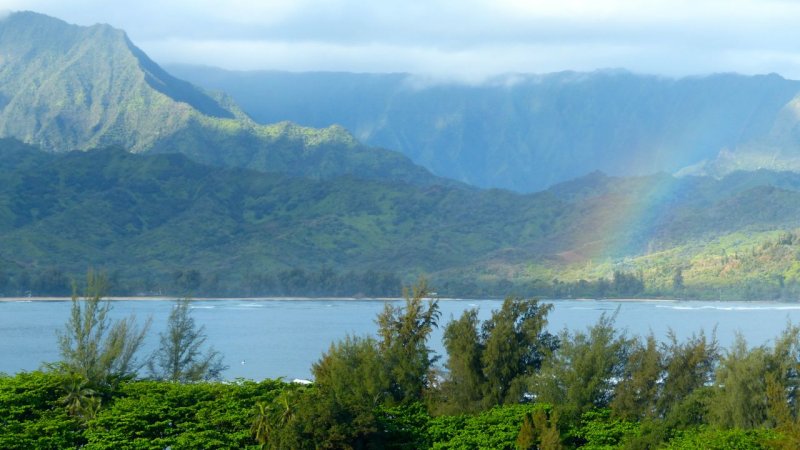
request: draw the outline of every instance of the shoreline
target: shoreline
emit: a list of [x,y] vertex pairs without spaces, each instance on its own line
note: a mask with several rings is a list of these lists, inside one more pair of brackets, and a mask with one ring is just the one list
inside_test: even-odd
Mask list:
[[[387,301],[402,300],[402,297],[298,297],[190,297],[190,301],[308,301],[323,300],[346,301]],[[102,297],[102,300],[117,301],[174,301],[186,297],[176,296],[109,296],[107,297]],[[71,301],[72,297],[0,297],[0,303],[5,302],[58,302]]]
[[[637,302],[658,303],[702,302],[717,303],[777,303],[796,304],[796,302],[773,300],[714,300],[692,299],[648,298],[563,298],[555,299],[541,298],[539,302],[548,303],[555,303],[563,301],[607,302],[620,303],[633,303]],[[296,296],[284,297],[191,297],[190,301],[235,301],[256,302],[279,301],[319,301],[323,300],[338,301],[402,301],[404,297],[300,297]],[[70,302],[72,297],[40,296],[33,297],[0,297],[0,303],[33,302]],[[143,302],[160,301],[174,301],[185,297],[165,296],[110,296],[102,298],[113,302],[120,301],[139,301]],[[461,298],[441,297],[436,300],[445,301],[502,301],[504,298]]]

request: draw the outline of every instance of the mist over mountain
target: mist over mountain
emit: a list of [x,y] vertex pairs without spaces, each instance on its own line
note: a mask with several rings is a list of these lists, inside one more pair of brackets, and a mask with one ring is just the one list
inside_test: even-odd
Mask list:
[[259,125],[252,121],[227,97],[207,92],[168,74],[130,42],[124,32],[103,24],[82,28],[35,12],[12,13],[0,22],[0,136],[16,138],[55,152],[116,145],[134,152],[180,152],[207,163],[322,178],[350,173],[366,178],[396,178],[419,183],[441,182],[397,152],[365,147],[345,130],[336,126],[317,129],[302,127],[281,120],[277,125]]
[[[204,67],[169,66],[170,72],[199,85],[229,93],[254,120],[265,124],[282,118],[308,126],[321,127],[339,123],[368,144],[399,150],[434,173],[483,187],[502,187],[528,193],[597,170],[620,176],[652,174],[660,171],[673,172],[717,157],[725,149],[733,151],[777,133],[795,148],[800,140],[777,129],[787,116],[800,87],[800,82],[784,79],[777,75],[749,76],[726,74],[676,79],[632,74],[624,71],[568,72],[543,75],[509,75],[478,85],[428,81],[406,74],[303,73],[272,72],[236,72]],[[732,170],[720,170],[714,173],[721,176]],[[761,164],[766,168],[782,168],[776,165]],[[739,164],[736,169],[747,169],[747,164]]]

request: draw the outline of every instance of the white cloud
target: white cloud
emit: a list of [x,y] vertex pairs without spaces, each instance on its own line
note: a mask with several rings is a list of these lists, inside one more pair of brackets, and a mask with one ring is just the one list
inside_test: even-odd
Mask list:
[[31,9],[85,25],[102,21],[127,30],[133,41],[160,62],[184,62],[238,69],[389,71],[417,72],[437,76],[455,76],[471,80],[505,72],[535,72],[623,67],[637,71],[671,75],[680,75],[727,71],[750,73],[778,72],[791,77],[800,77],[800,51],[795,44],[800,41],[800,2],[785,0],[293,0],[193,0],[114,2],[99,0],[0,0],[0,9]]

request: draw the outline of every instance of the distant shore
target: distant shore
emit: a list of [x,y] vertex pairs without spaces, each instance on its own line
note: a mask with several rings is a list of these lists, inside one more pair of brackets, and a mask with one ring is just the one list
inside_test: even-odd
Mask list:
[[[382,301],[387,301],[402,300],[402,297],[388,297],[384,298],[364,297],[189,297],[193,301],[300,301],[330,300],[341,301],[365,301],[369,300]],[[185,297],[175,296],[110,296],[102,298],[105,300],[116,301],[172,301]],[[70,301],[72,297],[52,297],[34,296],[32,297],[0,297],[0,302],[55,302]]]
[[[321,300],[342,301],[398,301],[404,299],[400,297],[301,297],[297,296],[287,297],[190,297],[192,301],[249,301],[253,302],[264,301],[317,301]],[[691,299],[649,298],[564,298],[555,299],[541,298],[540,301],[545,302],[572,301],[604,301],[617,303],[638,302],[729,302],[756,303],[765,302],[786,303],[795,303],[790,301],[768,300],[725,300]],[[0,297],[0,303],[9,302],[59,302],[70,301],[72,297],[60,297],[35,296],[31,297]],[[173,301],[184,297],[174,296],[110,296],[102,299],[113,301]],[[458,298],[440,297],[436,300],[447,301],[481,301],[486,300],[501,301],[503,298]]]

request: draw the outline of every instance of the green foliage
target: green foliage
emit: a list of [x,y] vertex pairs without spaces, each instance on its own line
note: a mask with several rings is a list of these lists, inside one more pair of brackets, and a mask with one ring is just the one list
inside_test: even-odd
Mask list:
[[525,384],[528,378],[538,371],[546,357],[552,353],[558,345],[558,340],[548,332],[544,331],[547,321],[546,317],[553,307],[549,304],[539,305],[538,300],[525,300],[517,298],[506,298],[500,310],[494,311],[491,318],[483,324],[481,334],[483,350],[481,357],[486,383],[486,404],[493,405],[508,403],[517,403],[523,400],[526,388]]
[[64,376],[62,387],[65,394],[59,399],[59,403],[63,404],[71,416],[78,418],[85,422],[95,417],[101,405],[101,401],[97,392],[89,387],[89,381],[82,376],[74,373],[71,373]]
[[[388,303],[378,317],[379,339],[350,337],[334,344],[312,368],[315,380],[313,388],[296,392],[290,397],[282,396],[268,405],[257,405],[252,427],[253,434],[268,448],[352,448],[381,447],[386,444],[386,416],[394,412],[410,411],[425,398],[432,386],[431,372],[433,361],[427,340],[437,323],[439,313],[436,301],[426,299],[429,293],[425,280],[420,280],[418,284],[405,292],[405,307],[397,308]],[[394,429],[387,434],[404,437],[402,430]],[[413,442],[423,442],[413,435],[404,438]],[[280,412],[292,410],[290,417]]]
[[595,408],[605,408],[611,403],[615,380],[622,379],[630,344],[628,339],[614,328],[614,317],[603,314],[596,324],[592,326],[585,332],[562,332],[558,350],[553,357],[546,360],[541,372],[532,377],[532,389],[536,396],[537,400],[556,405],[562,410],[566,419],[571,420]]
[[339,401],[355,405],[364,405],[369,411],[390,398],[391,384],[389,380],[390,374],[376,341],[371,338],[348,337],[343,340],[332,345],[330,349],[312,368],[316,384],[319,389],[328,392]]
[[761,346],[749,349],[743,337],[738,335],[733,346],[726,351],[716,370],[716,388],[709,402],[709,423],[720,428],[733,428],[750,429],[773,425],[786,431],[787,436],[791,436],[794,423],[793,416],[797,410],[796,397],[798,386],[798,361],[800,361],[800,328],[789,324],[772,347]]
[[700,424],[704,422],[707,411],[707,399],[711,392],[707,387],[712,382],[719,355],[718,344],[714,335],[710,340],[701,332],[682,343],[678,342],[674,334],[670,333],[670,341],[663,351],[666,355],[664,380],[662,390],[658,402],[659,416],[667,419],[673,427],[679,428]]
[[[381,352],[380,340],[350,337],[333,345],[314,367],[316,381],[312,386],[290,385],[278,381],[218,383],[120,380],[100,396],[78,375],[55,372],[0,376],[0,447],[5,448],[75,448],[98,449],[170,448],[415,449],[479,448],[496,449],[624,448],[632,450],[658,448],[693,449],[796,448],[800,435],[796,411],[798,328],[790,325],[771,347],[748,348],[741,340],[717,363],[716,343],[702,335],[656,347],[653,340],[629,340],[614,330],[612,319],[605,317],[585,333],[562,334],[562,345],[546,359],[531,388],[535,403],[508,403],[469,415],[455,411],[432,418],[425,401],[393,398],[392,377],[396,375]],[[556,378],[559,382],[555,397],[542,381]],[[400,324],[407,310],[395,311],[391,316]],[[558,399],[553,406],[542,401],[549,397]],[[462,322],[476,329],[475,319]],[[424,389],[430,393],[440,387],[432,385]],[[616,364],[629,365],[616,373]],[[609,395],[626,397],[621,402]],[[427,327],[415,328],[424,335]]]
[[[0,141],[3,158],[0,180],[0,244],[0,294],[15,295],[69,294],[68,279],[80,277],[87,265],[105,268],[114,294],[203,292],[210,295],[389,296],[420,272],[430,273],[442,295],[497,296],[513,291],[522,295],[556,297],[653,296],[767,298],[800,292],[800,270],[795,257],[800,248],[800,240],[781,238],[783,231],[751,233],[748,228],[779,229],[792,225],[800,207],[800,175],[756,174],[692,183],[684,179],[645,178],[609,180],[592,196],[574,198],[558,189],[526,196],[504,191],[482,191],[449,185],[432,187],[344,178],[320,180],[218,168],[199,164],[178,155],[132,155],[119,148],[51,156],[9,141]],[[619,232],[610,235],[597,228],[595,213],[612,209],[610,205],[644,201],[631,193],[663,187],[694,193],[671,204],[672,215],[632,224],[619,223]],[[784,187],[756,192],[763,202],[740,199],[741,184]],[[673,278],[677,267],[682,267],[683,289],[675,291]],[[588,246],[608,249],[597,254],[575,251]],[[124,265],[112,256],[128,254]],[[515,248],[514,256],[498,250]]]
[[[103,300],[107,285],[105,276],[90,271],[87,276],[87,287],[82,300],[74,293],[72,299],[71,314],[64,331],[59,333],[58,339],[62,360],[54,366],[61,372],[85,380],[87,386],[100,389],[112,385],[121,379],[134,377],[141,365],[136,358],[136,354],[141,346],[150,322],[138,330],[133,317],[111,322],[108,316],[112,304],[107,300]],[[72,386],[77,390],[83,390],[82,386]]]
[[109,406],[102,409],[86,431],[88,441],[86,448],[98,449],[125,448],[203,448],[237,449],[255,445],[250,433],[250,413],[252,405],[260,401],[269,401],[287,387],[283,383],[269,380],[259,383],[246,381],[229,384],[215,383],[201,383],[185,384],[150,381],[142,381],[123,383]]
[[559,450],[563,448],[561,440],[560,432],[558,428],[558,412],[554,410],[548,411],[542,408],[532,413],[526,413],[516,441],[516,448],[523,450],[531,449],[552,450]]
[[661,393],[659,380],[665,375],[664,357],[660,351],[655,336],[650,334],[643,343],[640,337],[632,342],[622,378],[614,385],[614,397],[610,405],[614,416],[627,420],[638,420],[654,418],[658,415],[658,402]]
[[431,370],[435,359],[427,345],[427,341],[433,329],[437,327],[440,314],[437,301],[428,299],[430,292],[425,279],[421,279],[412,288],[404,290],[405,304],[404,308],[398,308],[387,302],[384,309],[378,316],[377,320],[379,337],[378,346],[382,362],[388,373],[390,398],[397,402],[419,401],[423,399],[426,392],[432,384],[432,375]]
[[160,379],[179,382],[193,382],[203,380],[219,379],[222,371],[226,368],[223,364],[221,355],[210,347],[203,355],[202,347],[207,339],[202,325],[198,329],[191,315],[189,298],[181,299],[177,300],[168,318],[166,332],[160,334],[160,346],[146,363],[151,373],[156,379]]
[[766,429],[753,430],[731,429],[718,429],[702,427],[683,432],[677,437],[671,440],[665,448],[672,450],[747,450],[770,449],[774,447],[770,444],[778,435],[774,431]]
[[377,409],[391,397],[390,374],[379,351],[377,343],[372,338],[348,338],[332,345],[330,349],[312,368],[316,382],[313,388],[284,393],[267,406],[260,405],[253,427],[256,436],[265,436],[264,444],[269,448],[356,448],[379,439]]
[[524,400],[528,379],[539,370],[545,358],[557,348],[558,340],[545,329],[552,305],[540,305],[537,300],[508,297],[499,310],[493,311],[491,318],[482,324],[478,333],[477,310],[466,310],[459,319],[448,324],[444,334],[444,342],[448,355],[446,366],[448,371],[442,384],[439,410],[446,411],[472,412],[498,405],[518,403]]
[[683,271],[681,267],[678,267],[675,271],[673,278],[673,286],[672,286],[674,291],[678,292],[684,288],[684,284]]
[[465,310],[460,318],[449,322],[445,328],[443,339],[447,357],[446,365],[447,375],[441,386],[441,396],[439,409],[445,412],[451,411],[460,412],[475,412],[482,408],[486,379],[483,371],[482,354],[484,349],[478,330],[479,322],[476,309]]
[[29,373],[24,372],[12,377],[0,375],[0,440],[0,448],[9,449],[59,449],[76,448],[84,442],[80,420],[70,415],[61,401],[63,377],[54,373],[33,372]]
[[[6,210],[0,209],[0,268],[8,273],[0,282],[0,292],[13,294],[58,292],[59,280],[85,272],[87,265],[100,265],[109,273],[113,293],[168,292],[184,296],[190,290],[232,295],[298,295],[389,296],[397,294],[403,277],[418,271],[439,270],[469,261],[490,250],[513,244],[526,223],[548,220],[540,215],[550,208],[543,199],[533,199],[521,210],[517,195],[506,192],[480,192],[454,187],[424,189],[408,184],[366,181],[350,178],[322,181],[205,166],[178,155],[134,155],[115,149],[50,156],[34,151],[21,158],[37,164],[12,164],[0,174],[0,198],[8,198]],[[496,208],[522,215],[520,222],[507,226]],[[114,254],[128,254],[125,265],[115,261]]]
[[284,122],[269,126],[256,124],[230,100],[221,95],[213,95],[168,74],[132,43],[124,33],[107,25],[84,27],[69,25],[57,19],[30,12],[12,13],[0,26],[0,49],[6,63],[14,69],[0,73],[0,98],[5,111],[0,123],[6,134],[50,151],[85,150],[100,146],[119,146],[135,152],[180,152],[207,163],[319,178],[328,178],[347,174],[374,179],[393,179],[413,183],[428,184],[437,179],[399,153],[364,146],[338,125],[316,130]]
[[521,425],[526,415],[534,413],[540,409],[549,407],[542,405],[516,405],[498,406],[473,416],[441,416],[432,419],[429,425],[429,431],[433,449],[460,449],[469,448],[492,449],[515,449]]
[[83,448],[89,449],[180,448],[206,448],[235,449],[253,447],[255,443],[249,435],[249,414],[251,405],[259,401],[269,401],[288,386],[275,381],[254,382],[182,384],[150,381],[122,381],[93,417],[71,417],[61,399],[62,385],[70,380],[59,374],[35,372],[0,377],[0,421],[2,428],[0,435],[0,447],[10,449],[52,449]]
[[712,424],[726,428],[733,428],[750,429],[764,425],[767,419],[767,408],[766,379],[768,372],[767,351],[763,348],[758,348],[748,351],[745,340],[741,335],[737,335],[736,340],[733,345],[721,359],[719,366],[716,372],[716,382],[718,387],[715,391],[709,407],[709,419]]
[[331,391],[313,388],[299,390],[292,395],[279,397],[268,406],[264,447],[272,449],[294,448],[299,449],[313,449],[324,448],[329,449],[380,448],[384,440],[379,428],[379,423],[376,409],[367,404],[354,402],[352,398],[348,399],[338,399]]
[[423,403],[415,402],[390,407],[386,406],[378,408],[376,412],[379,428],[384,438],[382,443],[385,449],[412,450],[430,448],[432,443],[429,433],[429,424],[432,419]]
[[580,448],[590,450],[613,449],[622,447],[625,441],[638,434],[640,426],[638,422],[612,418],[610,409],[597,409],[599,410],[585,412],[581,418],[579,427],[571,433],[575,436],[580,443]]

